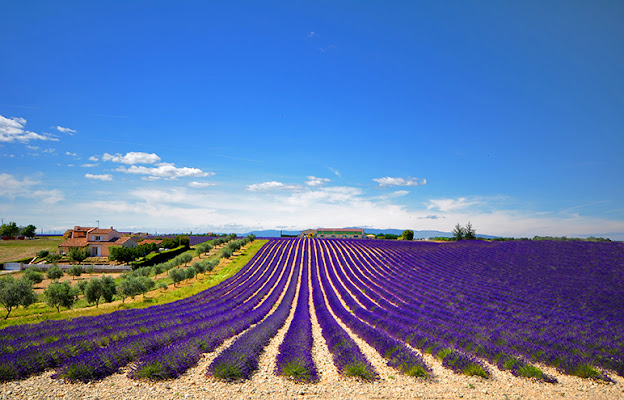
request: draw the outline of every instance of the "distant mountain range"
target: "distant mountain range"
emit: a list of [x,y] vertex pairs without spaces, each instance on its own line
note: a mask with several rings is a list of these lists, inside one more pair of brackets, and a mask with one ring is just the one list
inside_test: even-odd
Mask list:
[[[280,237],[280,235],[297,235],[302,231],[258,230],[242,234],[242,236],[246,236],[250,234],[253,234],[258,237]],[[422,230],[418,231],[414,230],[414,239],[426,239],[432,237],[453,237],[452,233],[434,230]],[[383,233],[388,234],[401,235],[404,230],[398,229],[365,229],[364,230],[366,234],[378,234]],[[477,234],[478,237],[486,238],[487,239],[495,238],[498,236],[484,235]],[[347,228],[353,228],[352,226]]]

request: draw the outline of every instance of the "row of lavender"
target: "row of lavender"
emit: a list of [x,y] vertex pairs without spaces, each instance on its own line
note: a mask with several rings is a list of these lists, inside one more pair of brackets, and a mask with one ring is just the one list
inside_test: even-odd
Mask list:
[[364,307],[351,306],[358,317],[419,348],[431,352],[446,361],[449,352],[476,356],[487,360],[517,375],[553,380],[530,363],[535,361],[556,367],[562,372],[583,377],[610,379],[601,369],[613,370],[621,376],[624,372],[624,310],[621,301],[624,289],[624,246],[616,244],[573,242],[511,242],[495,243],[473,242],[449,244],[341,241],[327,241],[323,244],[341,266],[330,270],[337,272],[333,279],[349,291],[345,298],[355,297]]

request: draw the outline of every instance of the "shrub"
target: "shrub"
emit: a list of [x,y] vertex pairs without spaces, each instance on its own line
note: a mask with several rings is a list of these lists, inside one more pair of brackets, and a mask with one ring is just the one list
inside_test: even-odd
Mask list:
[[140,283],[137,277],[130,276],[123,280],[122,280],[119,286],[119,292],[122,297],[122,302],[125,302],[125,297],[131,297],[133,300],[136,295],[141,294],[140,287]]
[[65,275],[58,265],[54,265],[47,271],[47,275],[48,279],[56,280],[59,279]]
[[31,282],[31,284],[38,284],[42,282],[44,278],[44,277],[40,269],[36,267],[31,267],[25,270],[23,277]]
[[46,262],[49,263],[55,264],[57,262],[61,259],[61,256],[59,254],[55,253],[51,253],[46,256]]
[[196,271],[192,266],[185,269],[185,275],[186,279],[191,279],[196,276]]
[[85,297],[89,303],[95,303],[97,308],[102,297],[106,302],[110,302],[113,298],[116,293],[116,285],[113,279],[109,276],[106,276],[101,279],[96,278],[92,278],[86,286],[85,289]]
[[158,289],[162,289],[165,290],[169,287],[168,286],[164,281],[160,281],[157,286]]

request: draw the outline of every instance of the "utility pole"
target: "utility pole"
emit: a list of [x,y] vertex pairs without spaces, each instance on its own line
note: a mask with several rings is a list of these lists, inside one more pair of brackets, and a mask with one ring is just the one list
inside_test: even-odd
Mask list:
[[99,229],[99,225],[100,221],[98,220],[96,220],[98,229]]

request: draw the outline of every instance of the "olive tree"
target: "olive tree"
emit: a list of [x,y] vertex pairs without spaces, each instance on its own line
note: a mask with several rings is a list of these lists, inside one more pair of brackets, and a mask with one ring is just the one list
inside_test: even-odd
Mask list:
[[58,265],[54,265],[47,271],[47,275],[48,279],[56,280],[59,279],[65,275]]
[[32,304],[36,301],[36,295],[33,290],[32,283],[27,279],[23,278],[18,280],[10,277],[0,278],[0,304],[8,311],[4,318],[7,319],[12,309],[17,307],[20,305],[26,307]]
[[44,291],[44,295],[46,299],[46,303],[50,306],[56,308],[58,313],[60,313],[60,307],[64,307],[70,310],[77,298],[76,289],[72,287],[68,282],[52,282]]

